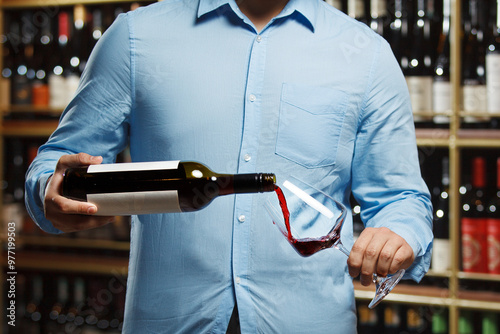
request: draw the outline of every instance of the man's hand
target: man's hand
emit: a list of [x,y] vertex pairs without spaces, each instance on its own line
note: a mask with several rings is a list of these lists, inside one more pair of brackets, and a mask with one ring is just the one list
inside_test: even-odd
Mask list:
[[383,277],[396,272],[400,269],[405,269],[411,266],[415,258],[413,251],[409,244],[400,236],[387,228],[384,227],[380,228],[365,228],[353,246],[348,259],[349,274],[353,277],[360,275],[360,281],[362,285],[367,286],[371,284],[373,272]]
[[54,173],[50,179],[46,189],[44,204],[45,215],[47,219],[51,221],[56,228],[64,232],[74,232],[94,228],[105,225],[113,220],[113,217],[99,216],[93,216],[97,211],[97,207],[90,203],[72,200],[62,196],[62,188],[63,174],[67,168],[74,167],[79,167],[102,163],[102,157],[97,157],[82,153],[72,155],[65,155],[60,158],[56,166]]

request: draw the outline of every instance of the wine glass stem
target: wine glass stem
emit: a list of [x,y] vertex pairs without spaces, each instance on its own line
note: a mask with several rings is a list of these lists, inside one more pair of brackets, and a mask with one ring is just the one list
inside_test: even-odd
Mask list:
[[348,257],[349,257],[350,251],[344,247],[344,245],[340,241],[334,246],[343,253]]

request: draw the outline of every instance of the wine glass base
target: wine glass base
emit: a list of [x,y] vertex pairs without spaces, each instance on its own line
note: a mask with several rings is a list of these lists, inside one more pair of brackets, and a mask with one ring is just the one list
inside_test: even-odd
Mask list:
[[399,282],[402,278],[404,276],[405,270],[401,269],[393,275],[381,278],[379,276],[376,280],[376,294],[375,296],[368,306],[371,309],[377,306],[392,290]]

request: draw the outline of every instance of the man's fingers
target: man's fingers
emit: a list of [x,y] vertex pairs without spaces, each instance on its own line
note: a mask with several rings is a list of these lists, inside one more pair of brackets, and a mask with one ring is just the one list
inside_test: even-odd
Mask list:
[[62,166],[66,168],[68,167],[85,166],[95,164],[100,164],[102,161],[104,159],[100,156],[94,156],[84,153],[77,153],[79,154],[75,154],[62,156],[59,162]]
[[73,214],[92,215],[97,212],[97,208],[94,204],[86,202],[71,200],[60,195],[56,195],[50,198],[46,205],[53,206],[54,210],[55,209],[61,213],[68,214]]
[[353,277],[357,277],[359,274],[361,284],[366,286],[371,284],[374,272],[380,276],[386,276],[394,273],[402,268],[407,268],[413,263],[414,257],[413,251],[403,238],[386,228],[366,228],[361,234],[353,246],[348,261],[349,274]]

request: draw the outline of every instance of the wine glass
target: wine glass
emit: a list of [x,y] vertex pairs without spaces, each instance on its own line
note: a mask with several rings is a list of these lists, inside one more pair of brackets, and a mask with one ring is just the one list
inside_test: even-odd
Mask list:
[[[275,188],[276,196],[272,196],[266,201],[265,206],[274,223],[298,253],[303,256],[310,256],[321,250],[333,247],[339,250],[347,256],[349,256],[350,251],[346,249],[341,240],[341,230],[347,214],[347,210],[344,205],[323,192],[294,177],[290,177],[280,185]],[[368,307],[373,308],[396,286],[406,271],[402,269],[393,274],[382,278],[373,273],[373,281],[376,285],[376,294]]]

